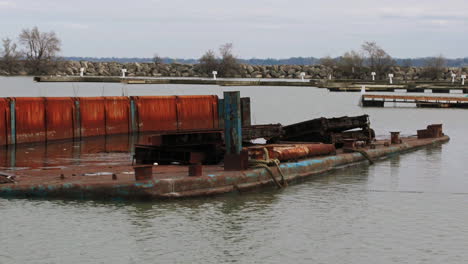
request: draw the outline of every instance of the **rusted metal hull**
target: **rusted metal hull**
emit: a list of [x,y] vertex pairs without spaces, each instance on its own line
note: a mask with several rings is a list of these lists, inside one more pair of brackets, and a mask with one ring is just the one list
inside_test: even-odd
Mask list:
[[[140,199],[149,200],[167,198],[175,198],[203,196],[242,191],[265,186],[274,186],[270,175],[264,168],[239,171],[225,171],[218,166],[204,166],[203,176],[195,177],[188,177],[188,166],[159,166],[154,169],[153,179],[136,181],[134,176],[117,175],[115,180],[112,176],[80,177],[62,179],[57,175],[45,176],[41,178],[23,177],[24,180],[14,184],[0,184],[0,197],[48,197],[80,199]],[[280,163],[280,168],[285,176],[286,182],[294,182],[300,179],[320,174],[342,166],[368,160],[360,153],[338,153],[340,154],[314,158],[308,158],[295,162]],[[380,145],[374,149],[364,149],[370,158],[375,159],[410,151],[421,147],[440,144],[448,141],[449,137],[443,136],[438,138],[423,139],[409,138],[402,138],[402,143],[388,146],[384,146],[383,142],[376,142]],[[277,169],[272,168],[275,177],[280,177]]]

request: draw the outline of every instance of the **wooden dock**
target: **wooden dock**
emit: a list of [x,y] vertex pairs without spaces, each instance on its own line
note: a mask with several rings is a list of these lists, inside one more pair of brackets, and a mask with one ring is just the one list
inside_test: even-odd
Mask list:
[[448,93],[455,92],[467,94],[468,92],[468,85],[462,85],[459,83],[453,83],[445,81],[419,81],[397,82],[390,84],[388,82],[378,81],[373,82],[363,81],[341,81],[333,81],[317,82],[317,86],[320,88],[325,88],[332,92],[360,92],[363,85],[367,92],[395,92],[418,93],[425,93],[429,92],[434,93]]
[[299,80],[298,81],[284,80],[240,80],[220,79],[216,80],[212,79],[177,78],[169,79],[171,78],[159,78],[137,77],[129,77],[123,78],[119,77],[93,76],[87,76],[83,77],[75,76],[36,76],[33,81],[40,82],[81,82],[104,83],[120,83],[136,85],[141,84],[178,84],[201,85],[237,86],[300,86],[315,87],[315,82],[311,82],[310,80],[303,81]]
[[418,107],[431,108],[468,108],[468,97],[451,97],[429,96],[415,96],[393,95],[381,95],[365,94],[361,96],[362,107],[384,107],[385,103],[393,103],[414,104]]

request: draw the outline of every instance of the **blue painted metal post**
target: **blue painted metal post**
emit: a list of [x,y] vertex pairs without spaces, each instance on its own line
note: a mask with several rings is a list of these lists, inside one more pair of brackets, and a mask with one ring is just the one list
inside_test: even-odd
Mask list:
[[10,130],[11,128],[10,134],[8,150],[9,150],[10,167],[16,167],[16,104],[14,99],[10,99]]
[[138,132],[139,128],[137,124],[137,110],[135,101],[133,97],[130,97],[130,124],[129,143],[129,147],[130,147],[129,151],[133,157],[135,153],[135,145],[138,141]]
[[130,130],[131,134],[138,132],[137,121],[136,110],[136,106],[134,98],[130,98]]
[[224,169],[229,171],[234,170],[243,170],[247,168],[248,164],[248,154],[246,151],[242,151],[242,131],[240,95],[240,92],[236,91],[237,92],[224,92],[224,133],[226,152],[224,160]]
[[15,145],[16,143],[16,110],[15,105],[16,107],[15,100],[11,99],[10,102],[10,125],[11,129],[10,142],[11,145]]
[[242,134],[241,117],[240,98],[240,94],[239,90],[234,92],[224,92],[224,129],[226,152],[228,154],[240,154],[242,147]]
[[73,134],[74,139],[78,139],[78,141],[81,137],[81,118],[80,114],[81,112],[80,107],[80,103],[79,99],[75,97],[74,100],[75,107],[74,110],[74,136]]
[[220,129],[224,129],[224,99],[218,99],[218,124]]

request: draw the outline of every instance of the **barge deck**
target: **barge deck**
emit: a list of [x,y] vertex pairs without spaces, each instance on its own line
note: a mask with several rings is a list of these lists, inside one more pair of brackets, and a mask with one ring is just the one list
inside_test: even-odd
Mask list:
[[301,179],[312,177],[350,164],[383,158],[427,146],[436,145],[449,141],[449,137],[444,135],[436,138],[421,138],[412,137],[402,138],[398,144],[390,144],[390,140],[380,140],[365,148],[358,149],[354,152],[348,153],[342,150],[337,151],[337,155],[304,158],[300,160],[285,162],[269,168],[250,168],[246,170],[232,171],[225,171],[222,165],[204,165],[201,176],[188,176],[189,166],[172,165],[154,166],[149,178],[138,181],[133,173],[134,168],[130,161],[119,160],[113,159],[113,165],[105,164],[90,166],[73,165],[55,170],[28,169],[16,171],[12,176],[16,179],[14,183],[8,183],[0,184],[0,197],[13,198],[19,197],[26,198],[34,197],[41,198],[94,199],[129,199],[150,200],[204,196],[243,191],[260,187],[274,187],[276,181],[280,181],[282,173],[285,182],[294,183]]

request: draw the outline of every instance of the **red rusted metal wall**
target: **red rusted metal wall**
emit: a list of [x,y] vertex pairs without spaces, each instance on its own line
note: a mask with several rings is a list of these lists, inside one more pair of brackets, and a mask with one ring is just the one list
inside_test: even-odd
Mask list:
[[129,112],[130,102],[128,97],[105,97],[106,135],[119,134],[125,134],[129,133],[129,122],[130,124]]
[[88,97],[86,98],[79,98],[79,102],[81,126],[81,137],[98,136],[105,135],[106,131],[105,114],[105,101],[104,97]]
[[178,96],[177,99],[178,127],[179,130],[188,130],[207,129],[211,129],[218,128],[218,96]]
[[70,97],[56,98],[46,98],[45,102],[46,106],[46,134],[47,140],[53,140],[70,139],[74,137],[74,110],[75,108],[74,103],[74,99]]
[[10,132],[8,122],[9,124],[9,113],[10,115],[9,108],[9,101],[5,98],[0,98],[0,145],[7,145],[8,143],[8,136]]
[[143,97],[131,97],[135,104],[135,117],[131,117],[130,101],[129,97],[102,97],[80,98],[65,97],[59,98],[16,98],[0,99],[0,145],[13,144],[12,131],[10,116],[10,102],[13,101],[15,106],[15,121],[16,143],[41,142],[49,140],[56,140],[95,136],[122,134],[128,134],[131,130],[131,120],[136,120],[136,129],[140,132],[163,131],[177,131],[218,128],[218,96],[145,96]]
[[154,97],[146,96],[144,97],[132,97],[135,101],[137,106],[138,126],[140,132],[153,131],[177,131],[177,117],[176,100],[176,96],[160,96]]
[[16,143],[39,142],[46,141],[45,106],[45,98],[36,98],[32,97],[30,98],[15,98],[16,126]]

